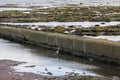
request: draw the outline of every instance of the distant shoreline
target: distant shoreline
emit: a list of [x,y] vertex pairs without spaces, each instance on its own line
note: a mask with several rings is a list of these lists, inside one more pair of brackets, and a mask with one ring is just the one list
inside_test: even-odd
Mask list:
[[35,6],[29,7],[21,7],[23,8],[18,7],[18,11],[17,8],[13,7],[9,8],[5,7],[7,8],[1,8],[0,15],[0,22],[48,22],[52,21],[61,22],[71,22],[88,21],[93,21],[97,22],[102,21],[108,22],[113,21],[120,21],[120,6],[85,6],[75,5],[71,5],[69,6],[53,7],[47,8],[49,7],[33,7]]

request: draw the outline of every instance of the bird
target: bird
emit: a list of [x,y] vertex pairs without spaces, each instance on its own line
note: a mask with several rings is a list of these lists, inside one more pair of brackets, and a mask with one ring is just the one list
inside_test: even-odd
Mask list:
[[55,54],[59,54],[60,47],[59,46],[56,52],[55,50]]

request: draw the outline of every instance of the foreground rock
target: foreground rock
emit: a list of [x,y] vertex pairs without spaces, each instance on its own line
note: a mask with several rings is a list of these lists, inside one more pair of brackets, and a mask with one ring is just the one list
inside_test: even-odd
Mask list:
[[[36,74],[23,72],[22,73],[20,72],[14,72],[16,71],[11,68],[12,66],[16,66],[25,62],[20,62],[8,60],[0,60],[0,80],[113,80],[113,78],[107,78],[101,77],[97,77],[85,76],[87,77],[83,76],[77,76],[73,75],[75,76],[70,75],[57,77],[51,76],[44,76]],[[120,80],[118,78],[114,77],[114,80]]]

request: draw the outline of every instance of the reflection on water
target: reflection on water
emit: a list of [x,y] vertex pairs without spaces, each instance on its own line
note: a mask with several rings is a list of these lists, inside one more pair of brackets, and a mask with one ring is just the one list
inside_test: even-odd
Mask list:
[[16,4],[24,6],[55,6],[62,5],[71,4],[75,4],[90,5],[108,5],[111,6],[109,5],[114,6],[119,6],[120,4],[120,0],[40,0],[42,1],[38,0],[0,0],[0,5],[11,4]]
[[[17,70],[15,71],[26,72],[31,72],[39,74],[47,75],[48,72],[50,72],[55,76],[59,76],[69,74],[67,73],[72,72],[79,73],[81,75],[90,75],[94,76],[98,75],[107,76],[116,76],[120,77],[120,71],[119,73],[120,67],[116,67],[107,65],[93,64],[93,63],[82,60],[78,57],[72,56],[66,54],[62,54],[62,53],[57,57],[53,55],[54,53],[54,51],[48,50],[44,50],[42,49],[29,46],[26,46],[11,42],[6,40],[0,39],[0,51],[1,51],[0,55],[0,59],[9,59],[19,61],[24,61],[28,63],[26,63],[15,67],[13,68]],[[114,71],[112,70],[111,69],[111,68],[115,70]],[[32,66],[34,67],[31,67]]]

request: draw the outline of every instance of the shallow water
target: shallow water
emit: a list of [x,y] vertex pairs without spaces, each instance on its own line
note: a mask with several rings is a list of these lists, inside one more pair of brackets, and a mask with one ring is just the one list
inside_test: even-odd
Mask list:
[[[53,55],[54,53],[54,51],[48,50],[46,50],[39,48],[28,46],[23,45],[16,43],[11,42],[6,40],[0,39],[0,59],[7,59],[11,60],[22,61],[27,62],[27,63],[14,67],[13,67],[16,71],[23,72],[30,72],[38,74],[46,75],[50,75],[46,73],[49,72],[53,73],[54,76],[60,76],[65,75],[71,72],[79,73],[79,75],[86,75],[97,76],[95,75],[103,76],[107,76],[109,77],[116,76],[120,77],[120,67],[116,66],[118,67],[108,65],[98,64],[83,60],[78,57],[72,56],[66,54],[62,54],[62,53],[57,56]],[[35,65],[34,67],[30,67],[28,66],[32,66]]]
[[[48,26],[52,27],[61,26],[66,26],[64,27],[68,26],[72,26],[73,24],[73,26],[84,27],[95,27],[95,25],[105,26],[116,25],[120,25],[120,21],[116,21],[106,22],[92,22],[87,21],[83,22],[40,22],[26,23],[9,23],[1,22],[0,24],[4,24],[15,25],[26,25],[30,26],[35,25],[36,27],[39,26]],[[103,23],[105,24],[102,24]]]
[[99,36],[83,36],[85,37],[97,39],[105,39],[111,41],[119,42],[120,40],[120,36],[106,36],[103,35]]
[[10,11],[14,10],[21,11],[25,11],[28,10],[26,11],[30,10],[29,11],[33,9],[23,8],[0,8],[0,11]]
[[[20,61],[29,62],[13,68],[17,70],[17,71],[24,72],[24,71],[27,72],[31,72],[39,74],[48,75],[45,73],[50,72],[52,72],[54,76],[58,76],[65,75],[67,71],[68,72],[73,72],[78,73],[82,75],[94,75],[92,76],[98,75],[91,71],[86,70],[88,69],[92,69],[96,67],[92,65],[90,65],[79,63],[79,64],[75,62],[71,62],[66,60],[59,59],[58,57],[53,57],[53,55],[54,53],[48,50],[49,51],[45,51],[41,49],[37,50],[33,48],[31,48],[18,44],[14,43],[4,40],[0,39],[0,49],[1,53],[0,55],[0,59],[7,59]],[[33,68],[34,67],[24,67],[26,66],[30,66],[33,65],[37,65]],[[84,71],[87,74],[83,74]],[[50,56],[46,56],[49,54],[50,54]],[[46,67],[48,71],[45,70]]]
[[0,5],[12,4],[16,4],[24,6],[57,6],[71,4],[78,4],[82,3],[82,5],[101,5],[116,6],[120,6],[120,0],[1,0],[0,3]]

